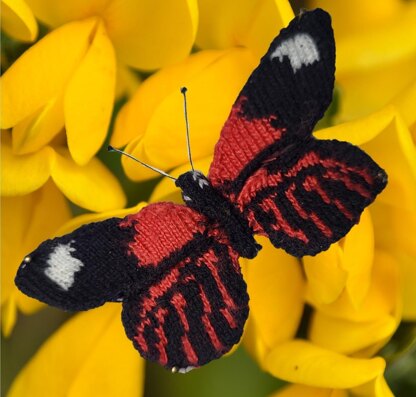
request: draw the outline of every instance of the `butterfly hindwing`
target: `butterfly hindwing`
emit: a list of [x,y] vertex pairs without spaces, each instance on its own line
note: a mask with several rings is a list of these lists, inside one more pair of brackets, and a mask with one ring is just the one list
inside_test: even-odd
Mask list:
[[[131,290],[123,303],[123,321],[127,334],[143,357],[169,368],[177,367],[183,371],[190,367],[197,367],[223,355],[240,339],[248,312],[248,297],[238,262],[238,256],[218,234],[218,229],[213,233],[212,225],[205,221],[202,216],[189,208],[169,203],[158,203],[148,207],[126,221],[138,231],[131,246],[131,253],[138,258],[139,268],[147,268],[147,276]],[[174,243],[177,248],[162,256],[153,254],[153,262],[146,250],[146,237],[155,232],[161,237],[153,240],[155,249],[159,242],[169,247],[172,240],[189,236],[188,242],[182,245]]]
[[234,193],[240,189],[246,178],[256,170],[264,159],[277,150],[283,150],[293,144],[297,144],[310,136],[317,121],[321,118],[332,100],[335,66],[335,43],[329,14],[319,9],[302,14],[291,21],[288,27],[282,30],[272,43],[268,51],[250,77],[233,106],[231,113],[222,130],[220,138],[215,148],[214,157],[209,173],[211,183],[227,196],[232,197]]
[[271,156],[257,172],[248,179],[237,200],[239,206],[249,221],[252,228],[259,234],[267,235],[276,247],[285,249],[289,253],[295,256],[314,255],[328,248],[330,244],[342,238],[359,219],[362,212],[386,186],[387,178],[385,172],[362,150],[348,143],[334,140],[317,140],[312,138],[301,146],[292,147],[284,156]]
[[248,312],[248,297],[245,284],[239,269],[238,262],[229,254],[229,248],[207,237],[201,246],[206,249],[198,249],[178,262],[171,263],[167,272],[138,293],[133,293],[123,304],[123,321],[127,334],[143,357],[156,362],[167,368],[177,368],[183,371],[200,366],[220,357],[240,340]]

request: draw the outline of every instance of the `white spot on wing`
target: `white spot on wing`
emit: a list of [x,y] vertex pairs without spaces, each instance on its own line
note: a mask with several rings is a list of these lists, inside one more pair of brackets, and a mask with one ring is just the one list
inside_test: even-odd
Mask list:
[[300,33],[282,42],[273,52],[270,56],[270,59],[278,58],[281,63],[285,55],[289,58],[292,69],[294,73],[304,65],[310,65],[320,60],[320,55],[314,40],[309,34],[304,33]]
[[79,259],[73,257],[71,254],[76,249],[71,247],[72,240],[69,244],[58,244],[50,254],[47,263],[48,266],[44,272],[46,276],[66,291],[73,285],[75,273],[79,271],[84,265]]

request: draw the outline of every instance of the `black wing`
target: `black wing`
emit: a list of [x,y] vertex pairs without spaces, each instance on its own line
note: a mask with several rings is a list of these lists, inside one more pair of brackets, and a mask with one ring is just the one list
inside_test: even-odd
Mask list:
[[292,20],[287,28],[283,29],[273,41],[259,65],[253,72],[237,99],[224,126],[219,140],[215,148],[214,157],[209,173],[210,182],[226,195],[231,197],[240,190],[246,179],[260,167],[263,160],[276,151],[284,151],[288,146],[299,143],[311,136],[313,128],[318,120],[323,116],[332,99],[335,68],[335,43],[329,14],[319,8],[302,14]]

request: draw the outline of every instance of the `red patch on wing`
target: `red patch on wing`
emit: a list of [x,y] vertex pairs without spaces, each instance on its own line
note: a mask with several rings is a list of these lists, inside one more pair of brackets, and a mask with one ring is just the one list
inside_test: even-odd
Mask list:
[[155,266],[173,252],[179,249],[192,240],[197,233],[202,233],[205,229],[206,220],[203,215],[185,206],[165,202],[167,203],[157,203],[149,205],[136,214],[130,215],[123,219],[120,224],[121,227],[133,227],[137,233],[135,235],[133,240],[128,244],[130,253],[136,256],[138,260],[138,266]]
[[245,166],[251,162],[262,150],[281,139],[282,136],[286,129],[277,129],[270,124],[277,116],[258,119],[248,119],[243,117],[241,113],[243,103],[248,99],[242,96],[234,105],[231,111],[230,115],[221,132],[221,136],[215,147],[213,160],[209,172],[209,179],[214,187],[221,187],[225,181],[232,181],[236,179]]

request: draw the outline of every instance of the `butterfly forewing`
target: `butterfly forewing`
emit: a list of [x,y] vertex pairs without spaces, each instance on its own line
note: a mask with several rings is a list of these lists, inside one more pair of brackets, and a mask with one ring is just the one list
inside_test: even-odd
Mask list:
[[137,266],[137,259],[128,254],[128,245],[132,240],[135,232],[132,228],[120,228],[121,218],[112,218],[104,221],[88,224],[64,236],[45,241],[34,251],[27,256],[21,265],[16,275],[15,282],[19,289],[27,295],[53,306],[70,311],[85,310],[102,305],[106,302],[122,300],[125,293],[136,278]]
[[237,200],[241,209],[249,220],[252,227],[259,234],[267,235],[275,246],[284,249],[293,256],[313,255],[327,249],[329,245],[343,237],[358,220],[364,208],[369,205],[384,188],[387,182],[387,175],[370,157],[358,148],[345,142],[316,140],[312,138],[302,146],[295,147],[283,157],[279,156],[269,158],[264,164],[246,183]]
[[[182,371],[197,367],[223,355],[240,339],[248,312],[248,297],[245,283],[240,272],[238,257],[224,240],[218,237],[218,231],[213,235],[205,223],[203,230],[188,217],[181,223],[174,219],[181,210],[192,211],[188,208],[166,203],[152,205],[156,207],[165,230],[161,233],[166,236],[166,229],[176,230],[179,224],[185,234],[189,231],[194,234],[189,243],[171,252],[154,264],[161,272],[149,282],[139,285],[137,290],[132,290],[123,304],[123,321],[127,334],[143,357],[156,362],[168,368],[177,368]],[[141,239],[141,223],[148,225],[148,220],[141,218],[140,213],[135,227],[137,231],[137,242]],[[140,267],[142,250],[134,250]],[[153,216],[152,211],[148,211],[149,216]]]
[[224,126],[215,149],[213,162],[210,167],[209,176],[213,185],[222,191],[224,195],[232,197],[242,186],[244,182],[261,164],[264,159],[277,150],[283,151],[292,144],[301,144],[302,140],[310,137],[315,124],[323,115],[332,100],[335,66],[335,45],[330,16],[322,10],[317,9],[298,16],[277,36],[242,90],[233,107],[230,115]]

